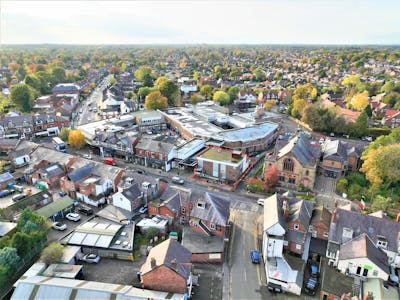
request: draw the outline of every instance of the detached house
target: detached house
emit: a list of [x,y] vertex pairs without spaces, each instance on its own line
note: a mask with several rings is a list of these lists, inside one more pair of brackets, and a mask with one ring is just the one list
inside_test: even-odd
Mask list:
[[301,136],[295,136],[284,146],[280,150],[276,150],[272,155],[266,157],[264,165],[264,171],[274,166],[278,169],[279,175],[279,181],[280,185],[292,188],[295,188],[301,184],[305,187],[312,189],[314,187],[316,172],[320,151],[319,145],[311,145],[305,137]]
[[169,239],[151,249],[146,261],[140,268],[141,280],[144,288],[172,293],[191,294],[192,285],[193,269],[191,262],[191,252],[183,246],[173,239]]

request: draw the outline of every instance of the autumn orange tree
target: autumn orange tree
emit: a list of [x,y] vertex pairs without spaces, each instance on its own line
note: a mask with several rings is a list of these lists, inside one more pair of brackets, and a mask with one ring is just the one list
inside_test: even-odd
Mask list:
[[85,137],[81,131],[79,130],[71,130],[68,136],[68,142],[71,147],[77,148],[79,149],[83,147],[86,143]]
[[160,91],[153,91],[146,96],[145,103],[145,108],[148,109],[155,109],[153,110],[160,109],[164,109],[168,107],[168,102],[167,98],[161,95]]
[[279,174],[278,170],[275,166],[271,166],[273,167],[268,168],[265,173],[264,176],[264,181],[268,189],[271,189],[277,186],[278,184],[279,178]]

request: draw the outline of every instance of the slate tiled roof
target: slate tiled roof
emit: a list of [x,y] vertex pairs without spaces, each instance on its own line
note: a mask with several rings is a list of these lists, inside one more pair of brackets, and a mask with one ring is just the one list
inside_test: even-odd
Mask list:
[[264,230],[267,230],[273,226],[278,223],[284,228],[287,228],[286,223],[283,217],[282,206],[281,197],[279,194],[275,193],[275,194],[271,196],[264,200]]
[[367,258],[384,271],[389,275],[389,267],[387,259],[387,256],[384,251],[375,246],[369,237],[365,234],[362,234],[343,244],[341,247],[339,255],[339,260],[344,260],[358,258]]
[[[144,275],[152,270],[151,263],[152,258],[154,258],[157,266],[164,265],[174,270],[183,277],[187,279],[190,274],[191,268],[191,262],[192,254],[189,250],[173,239],[169,239],[151,249],[146,261],[142,266],[140,270],[143,276]],[[176,259],[176,268],[173,267],[171,262]]]
[[136,148],[141,150],[154,152],[164,154],[169,154],[175,146],[173,144],[161,142],[149,139],[144,138],[139,141],[139,142],[136,146]]
[[305,200],[294,198],[290,198],[288,199],[289,203],[290,211],[288,222],[291,222],[295,220],[299,220],[299,221],[306,229],[307,230],[310,223],[311,218],[313,209],[313,203]]
[[278,153],[278,159],[288,154],[288,153],[292,153],[295,158],[304,166],[314,166],[318,157],[317,153],[311,147],[310,143],[302,136],[296,136],[290,140],[288,144],[283,147]]
[[322,223],[329,228],[330,224],[331,217],[331,213],[323,206],[319,206],[314,208],[310,224],[318,223],[320,222]]
[[141,196],[141,191],[138,183],[134,183],[127,189],[122,192],[122,196],[123,194],[127,199],[132,200],[134,200]]
[[353,230],[353,237],[356,237],[364,233],[366,233],[375,245],[378,239],[378,235],[386,238],[388,244],[386,250],[392,251],[397,253],[397,242],[400,235],[400,223],[385,219],[380,218],[370,215],[365,215],[357,212],[336,208],[336,223],[332,222],[331,225],[328,239],[338,244],[342,244],[345,240],[343,240],[343,228],[349,228]]
[[[230,203],[229,199],[222,197],[218,195],[205,192],[201,196],[194,204],[194,206],[191,212],[191,217],[199,218],[199,219],[208,221],[215,224],[226,226],[229,218],[230,210]],[[206,201],[206,207],[204,208],[196,206],[199,201]]]
[[63,83],[65,84],[59,84],[55,86],[52,90],[52,92],[66,92],[75,91],[79,91],[79,87],[77,85],[68,83]]
[[84,179],[90,176],[94,168],[94,163],[91,162],[84,166],[75,170],[67,175],[67,176],[71,181],[76,182],[80,180]]

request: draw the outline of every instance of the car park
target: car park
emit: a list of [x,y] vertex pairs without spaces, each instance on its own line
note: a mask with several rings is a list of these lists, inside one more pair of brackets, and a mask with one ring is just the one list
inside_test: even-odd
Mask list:
[[91,254],[87,254],[82,257],[82,261],[89,263],[98,263],[100,260],[100,256],[96,255],[92,253]]
[[82,205],[78,207],[78,210],[79,212],[84,214],[88,216],[88,215],[92,215],[93,213],[93,209],[87,206],[83,205]]
[[252,250],[250,253],[252,263],[257,264],[261,263],[260,262],[259,252],[256,250]]
[[67,219],[71,221],[78,222],[81,218],[79,214],[77,213],[68,213],[66,216]]
[[26,197],[28,196],[25,194],[16,194],[18,195],[14,195],[12,198],[13,202],[16,202],[25,198]]
[[0,197],[5,197],[14,193],[16,191],[13,189],[6,189],[1,191],[0,192]]
[[67,225],[63,223],[59,222],[55,222],[52,224],[52,228],[56,230],[63,231],[67,229]]

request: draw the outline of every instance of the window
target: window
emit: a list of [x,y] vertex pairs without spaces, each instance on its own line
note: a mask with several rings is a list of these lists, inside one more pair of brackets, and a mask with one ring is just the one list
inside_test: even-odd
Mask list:
[[292,159],[290,158],[288,158],[284,160],[283,166],[283,170],[293,172],[294,168],[294,163]]
[[373,271],[373,276],[376,277],[378,276],[378,271],[376,270]]
[[206,207],[206,203],[202,201],[200,201],[197,203],[197,207],[201,208],[205,208]]
[[295,184],[295,178],[289,178],[288,181],[288,183],[293,184]]
[[213,231],[214,229],[215,231],[216,227],[214,223],[210,223],[210,227]]
[[309,225],[309,230],[308,230],[311,234],[313,231],[313,225]]
[[285,177],[283,176],[279,176],[279,181],[284,182],[285,182]]
[[296,248],[297,250],[301,250],[302,248],[303,247],[299,244],[296,244]]
[[309,174],[309,170],[306,170],[305,175],[308,176]]
[[221,226],[217,224],[215,230],[217,231],[221,231],[222,230]]
[[365,269],[363,271],[363,276],[366,277],[368,276],[368,269],[363,268]]
[[298,224],[294,224],[294,230],[299,230],[299,225]]
[[185,214],[186,210],[185,207],[181,207],[181,214]]
[[378,237],[377,246],[377,247],[386,248],[387,246],[387,241],[385,240],[380,240]]
[[328,232],[324,232],[323,235],[323,236],[327,238],[328,236]]
[[349,228],[343,228],[343,237],[345,238],[349,238],[350,240],[353,236],[353,230]]

